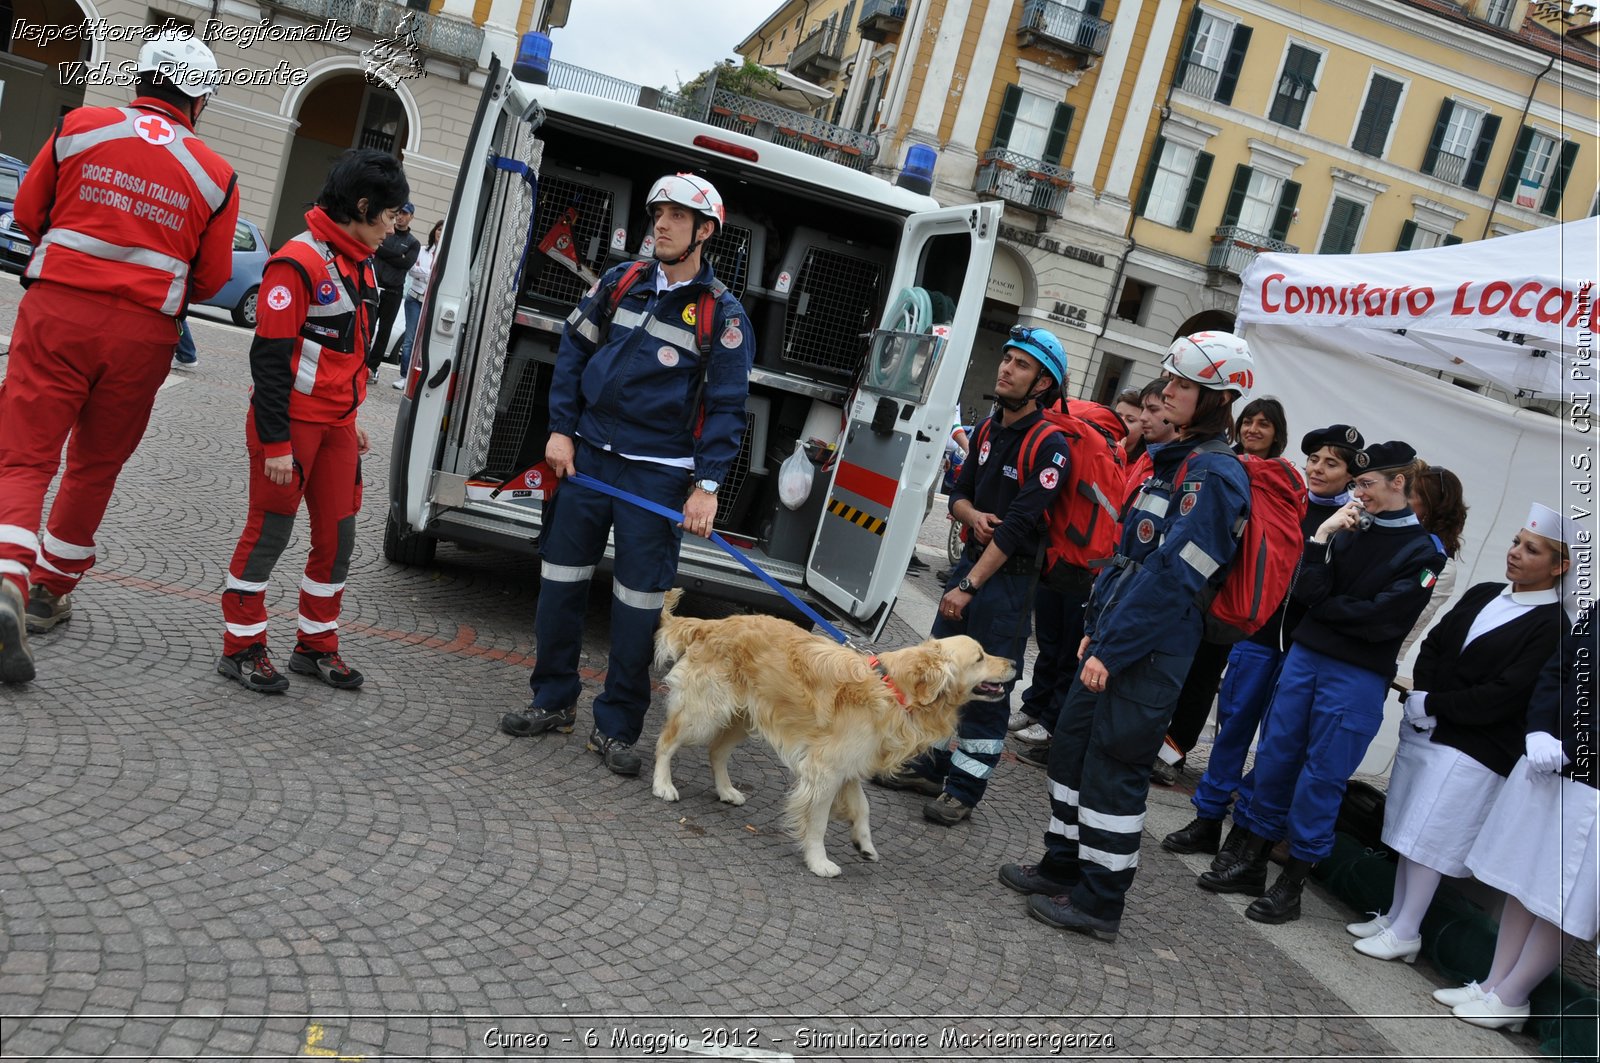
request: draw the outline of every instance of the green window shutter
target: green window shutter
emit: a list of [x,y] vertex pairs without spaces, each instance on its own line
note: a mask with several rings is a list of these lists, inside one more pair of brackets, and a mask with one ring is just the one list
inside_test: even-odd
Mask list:
[[1322,254],[1349,254],[1355,250],[1357,236],[1365,208],[1362,204],[1341,198],[1335,198],[1331,207],[1328,225],[1318,252]]
[[1135,207],[1135,214],[1142,217],[1145,212],[1150,194],[1164,150],[1165,144],[1164,138],[1158,135],[1155,141],[1148,161]]
[[1073,107],[1065,103],[1057,103],[1044,154],[1044,161],[1057,165],[1061,163],[1075,111]]
[[1511,201],[1514,197],[1525,162],[1535,134],[1533,129],[1524,125],[1519,132],[1498,193],[1498,198],[1503,201]]
[[1007,85],[1004,93],[1000,112],[991,145],[991,150],[1006,148],[1013,128],[1016,114],[1020,104],[1021,90],[1017,84]]
[[1432,175],[1454,107],[1453,101],[1447,99],[1442,102],[1436,122],[1420,168],[1421,172]]
[[1565,187],[1579,151],[1579,145],[1574,142],[1563,142],[1557,165],[1540,208],[1540,212],[1548,216],[1557,216]]
[[1215,157],[1211,153],[1198,152],[1183,206],[1176,226],[1183,231],[1193,231],[1194,226]]
[[1252,172],[1251,167],[1242,164],[1237,166],[1235,176],[1229,191],[1221,223],[1223,227],[1236,225],[1241,214],[1243,204]]
[[1459,244],[1462,242],[1462,238],[1459,236],[1451,234],[1444,237],[1442,241],[1442,246],[1449,246]]
[[1235,27],[1219,80],[1215,101],[1226,105],[1231,104],[1240,74],[1249,42],[1253,32],[1251,28],[1242,24]]
[[1272,239],[1283,241],[1287,239],[1288,230],[1292,222],[1301,188],[1300,183],[1286,180],[1283,184],[1279,203],[1269,235]]
[[1401,88],[1399,82],[1374,74],[1371,81],[1355,135],[1352,142],[1352,149],[1370,156],[1381,157],[1393,122]]
[[1416,223],[1410,219],[1403,223],[1396,249],[1400,251],[1410,250],[1414,242],[1417,228]]
[[1085,6],[1083,13],[1090,17],[1099,18],[1103,9],[1104,0],[1088,0]]
[[1181,85],[1188,66],[1198,33],[1198,25],[1203,12],[1197,3],[1191,12],[1184,35],[1177,65],[1174,74],[1174,84]]
[[1463,187],[1473,190],[1479,189],[1501,122],[1501,117],[1491,114],[1486,114],[1481,121],[1480,132],[1462,182]]

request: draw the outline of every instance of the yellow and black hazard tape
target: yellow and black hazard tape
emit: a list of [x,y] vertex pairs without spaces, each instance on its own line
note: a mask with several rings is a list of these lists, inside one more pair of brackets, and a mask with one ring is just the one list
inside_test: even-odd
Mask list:
[[867,530],[875,535],[882,536],[887,523],[883,518],[875,517],[868,513],[854,508],[838,500],[832,500],[828,507],[829,512]]

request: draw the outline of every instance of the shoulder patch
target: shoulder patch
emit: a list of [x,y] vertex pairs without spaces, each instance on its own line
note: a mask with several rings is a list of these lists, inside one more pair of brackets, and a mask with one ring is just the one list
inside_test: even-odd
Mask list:
[[1424,588],[1431,588],[1436,584],[1437,578],[1437,573],[1430,569],[1424,568],[1421,573],[1419,579],[1420,586]]
[[266,295],[265,300],[267,304],[271,309],[280,311],[285,309],[292,303],[292,296],[287,286],[280,284],[270,289]]
[[744,336],[740,328],[740,319],[730,319],[720,338],[720,342],[723,347],[729,349],[736,349],[742,344]]

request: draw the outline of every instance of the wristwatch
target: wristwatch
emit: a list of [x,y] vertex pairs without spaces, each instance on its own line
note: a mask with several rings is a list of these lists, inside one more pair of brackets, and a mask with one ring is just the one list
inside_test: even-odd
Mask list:
[[975,593],[980,589],[979,585],[974,584],[970,579],[963,577],[957,584],[957,590],[970,594]]
[[720,485],[717,481],[707,479],[696,481],[694,486],[709,495],[716,495]]

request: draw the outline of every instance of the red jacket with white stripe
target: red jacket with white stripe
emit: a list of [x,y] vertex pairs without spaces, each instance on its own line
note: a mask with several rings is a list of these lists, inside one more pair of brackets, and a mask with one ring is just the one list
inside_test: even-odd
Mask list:
[[210,297],[229,281],[232,271],[232,247],[239,207],[234,170],[195,135],[187,119],[168,102],[141,96],[128,107],[82,107],[64,116],[35,159],[16,195],[14,220],[36,245],[24,276],[115,297],[177,318],[192,300]]
[[368,388],[365,361],[378,294],[370,247],[352,236],[315,206],[305,216],[309,228],[286,243],[266,264],[258,298],[256,332],[250,355],[254,387],[251,400],[256,430],[267,458],[290,454],[290,419],[337,425],[352,422]]

